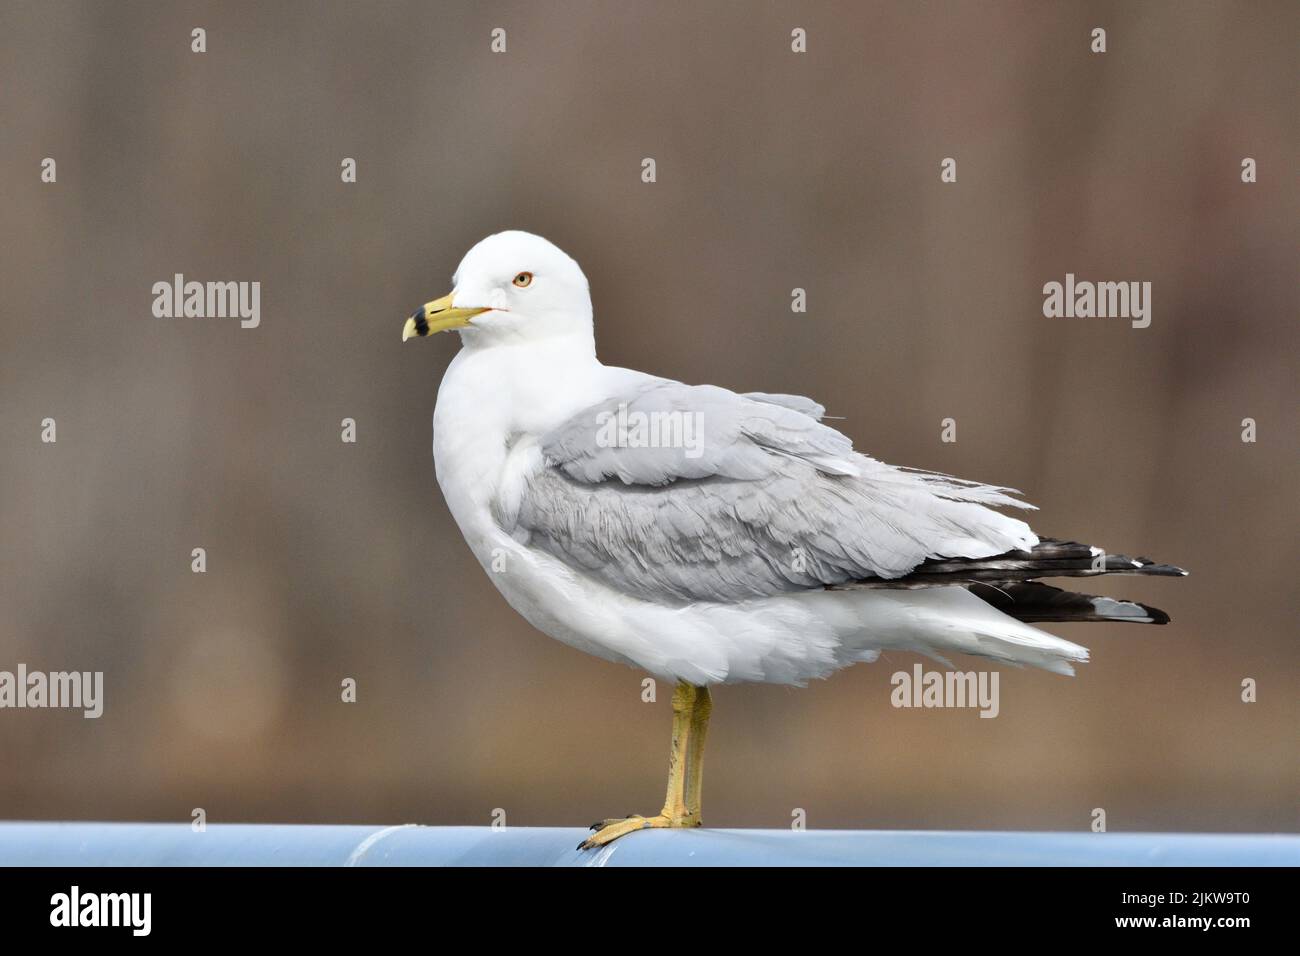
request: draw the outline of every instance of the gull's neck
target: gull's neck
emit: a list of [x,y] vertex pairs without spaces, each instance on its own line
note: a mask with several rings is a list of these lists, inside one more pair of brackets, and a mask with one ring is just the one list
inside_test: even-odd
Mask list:
[[438,479],[453,514],[468,538],[472,532],[468,524],[479,524],[491,509],[509,466],[516,471],[523,456],[536,453],[537,439],[583,409],[608,396],[609,372],[598,360],[589,336],[557,337],[525,343],[498,343],[486,348],[467,344],[450,363],[440,387],[434,414],[433,450]]

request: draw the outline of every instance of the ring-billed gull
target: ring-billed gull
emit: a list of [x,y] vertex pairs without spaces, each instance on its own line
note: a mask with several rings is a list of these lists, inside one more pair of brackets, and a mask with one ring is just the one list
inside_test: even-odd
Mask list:
[[1098,620],[1164,624],[1168,615],[1146,605],[1074,593],[1038,583],[1034,578],[1119,573],[1182,575],[1182,570],[1072,542],[1040,538],[1023,522],[993,508],[1030,508],[1008,489],[882,463],[853,449],[850,439],[821,422],[825,409],[809,398],[694,386],[600,363],[596,355],[588,281],[575,260],[539,236],[512,230],[487,237],[465,254],[446,297],[428,303],[406,321],[402,339],[455,329],[463,345],[443,376],[433,416],[435,470],[448,506],[476,558],[511,605],[538,629],[575,648],[676,681],[668,794],[660,814],[604,821],[582,847],[593,848],[639,828],[699,826],[703,746],[715,683],[747,681],[799,684],[892,649],[918,652],[942,661],[954,651],[1071,675],[1088,650],[1031,626],[1026,622]]

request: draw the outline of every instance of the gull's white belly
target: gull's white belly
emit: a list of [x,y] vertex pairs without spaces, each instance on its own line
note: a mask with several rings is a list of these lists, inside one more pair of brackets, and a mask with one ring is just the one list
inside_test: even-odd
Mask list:
[[[546,413],[545,405],[559,390],[523,397],[484,387],[483,382],[510,380],[499,368],[486,375],[483,364],[501,357],[461,352],[445,374],[434,416],[434,456],[438,479],[451,513],[480,564],[513,608],[548,636],[604,659],[627,663],[662,677],[703,684],[729,680],[792,682],[821,676],[845,664],[876,656],[859,648],[845,656],[844,629],[862,630],[857,616],[834,612],[833,601],[809,601],[810,595],[789,595],[734,604],[695,603],[684,607],[661,605],[624,594],[509,536],[494,514],[517,506],[524,474],[541,464],[536,435],[601,397],[602,381],[586,382],[583,369],[566,370],[566,400]],[[530,410],[536,419],[523,424],[513,417],[519,408]],[[601,373],[617,372],[597,366]]]
[[[701,684],[743,680],[797,682],[824,675],[852,661],[841,659],[842,641],[826,615],[815,612],[801,594],[755,600],[736,605],[697,603],[681,607],[659,605],[612,590],[600,581],[572,569],[543,551],[522,544],[503,532],[488,513],[456,518],[481,565],[512,607],[539,630],[568,645],[604,659],[629,664],[663,678]],[[842,624],[853,632],[862,630],[859,616],[841,614]],[[876,653],[858,654],[852,660],[874,659]]]

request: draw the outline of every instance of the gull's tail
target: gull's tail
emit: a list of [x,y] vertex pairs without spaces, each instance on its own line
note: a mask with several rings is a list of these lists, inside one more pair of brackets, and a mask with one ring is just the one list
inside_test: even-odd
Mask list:
[[1181,568],[1115,554],[1075,542],[1044,539],[1032,549],[1010,551],[986,559],[938,558],[926,561],[909,574],[895,579],[870,579],[830,588],[911,601],[909,626],[894,632],[877,630],[887,604],[871,604],[874,633],[861,644],[851,640],[847,646],[863,660],[870,660],[875,648],[891,647],[917,651],[942,661],[944,652],[953,651],[992,658],[1010,664],[1035,666],[1063,674],[1073,674],[1073,664],[1087,660],[1087,649],[1030,626],[1042,622],[1114,622],[1164,624],[1171,620],[1165,612],[1145,604],[1069,591],[1037,582],[1037,578],[1127,574],[1169,576],[1187,575]]

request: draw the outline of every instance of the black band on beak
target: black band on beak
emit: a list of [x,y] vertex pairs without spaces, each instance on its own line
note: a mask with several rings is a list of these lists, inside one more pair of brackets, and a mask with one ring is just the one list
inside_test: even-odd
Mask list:
[[422,337],[429,335],[429,327],[426,316],[426,309],[422,306],[412,317],[414,321],[417,335]]

